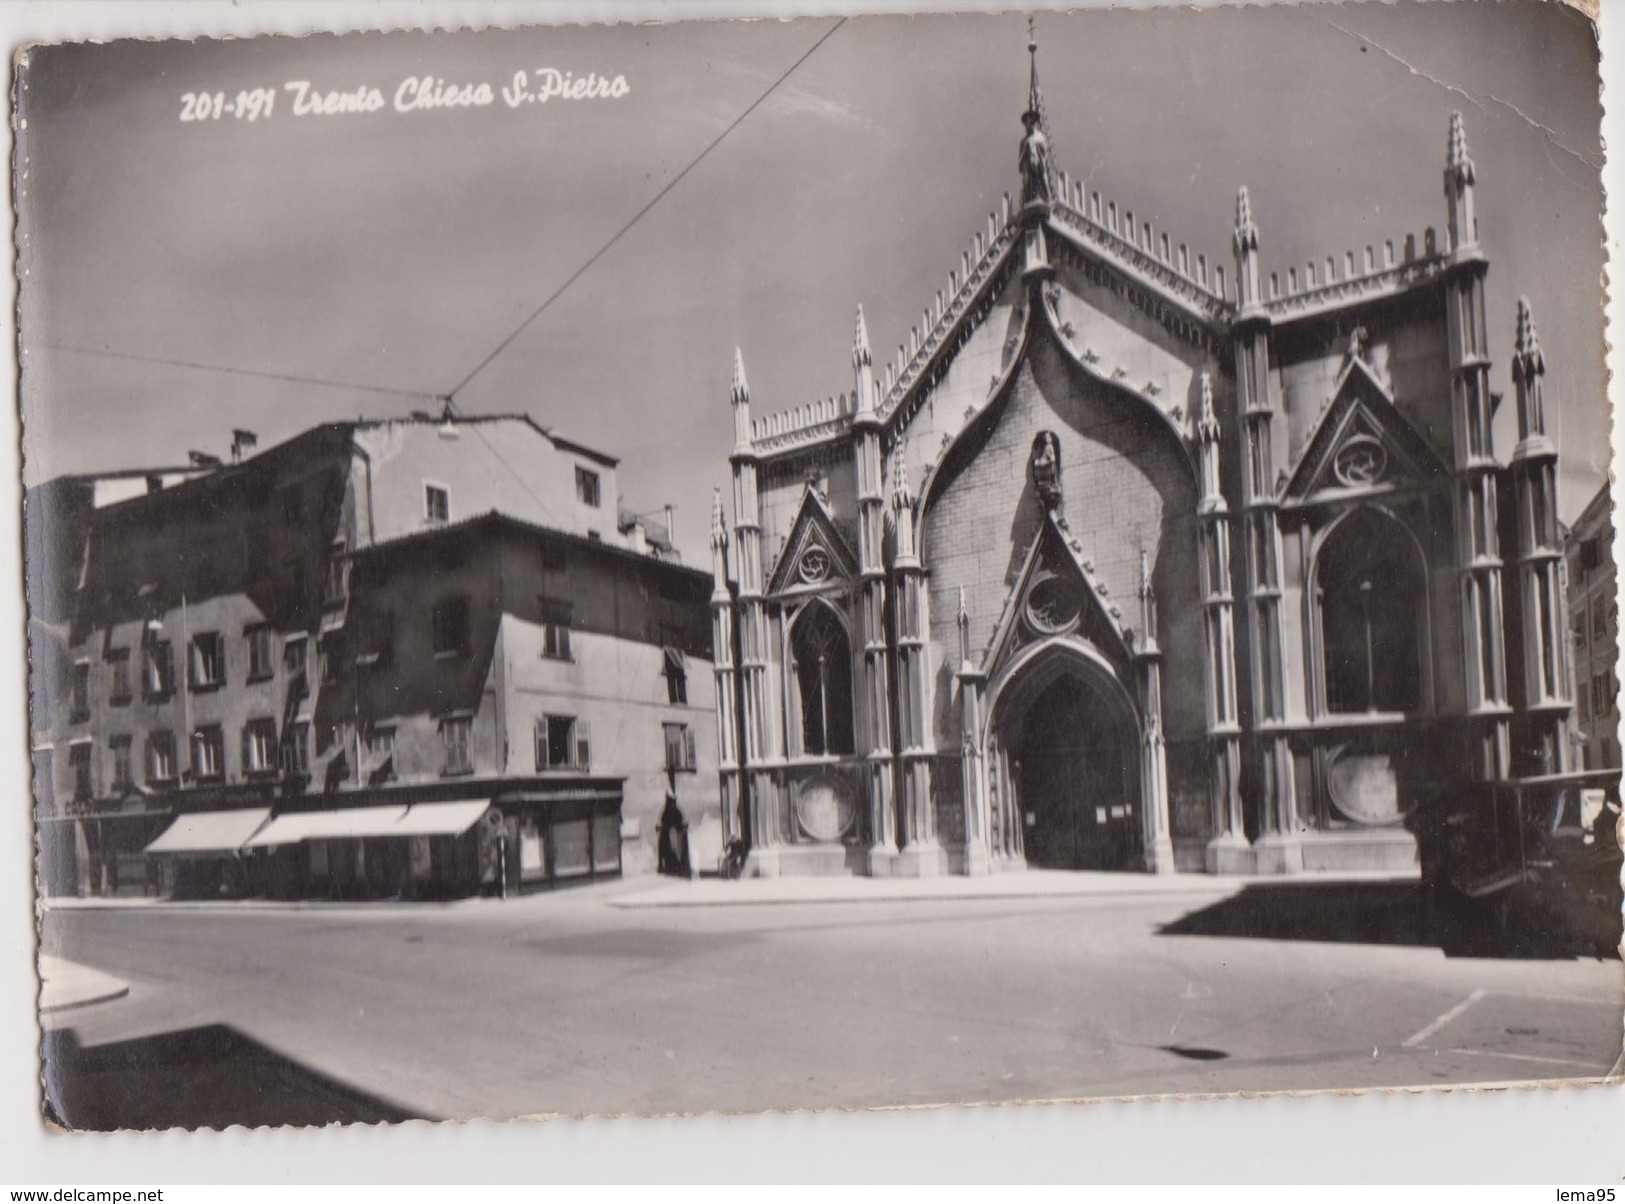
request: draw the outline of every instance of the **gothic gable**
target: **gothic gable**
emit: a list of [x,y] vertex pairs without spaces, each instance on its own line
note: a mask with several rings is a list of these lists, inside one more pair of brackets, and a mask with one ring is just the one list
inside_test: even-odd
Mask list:
[[779,556],[769,575],[768,594],[780,595],[819,590],[849,582],[856,576],[856,557],[839,531],[823,499],[817,490],[809,485],[804,491],[802,501]]
[[1133,634],[1127,626],[1121,605],[1111,598],[1103,582],[1097,580],[1092,563],[1084,557],[1081,543],[1066,529],[1065,520],[1052,511],[1047,513],[1010,591],[981,667],[991,677],[1028,645],[1043,639],[1065,638],[1089,645],[1114,667],[1124,681],[1131,680]]
[[1362,357],[1352,355],[1283,490],[1284,501],[1299,502],[1318,497],[1424,487],[1444,478],[1448,469],[1394,403],[1393,398]]

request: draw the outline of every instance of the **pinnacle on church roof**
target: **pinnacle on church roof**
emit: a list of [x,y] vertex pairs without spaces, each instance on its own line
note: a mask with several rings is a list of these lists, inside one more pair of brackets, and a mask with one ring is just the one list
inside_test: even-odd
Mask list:
[[909,487],[906,462],[906,450],[903,441],[899,440],[893,447],[893,500],[895,508],[906,509],[912,505],[912,495]]
[[1151,570],[1148,550],[1142,546],[1140,550],[1140,574],[1138,594],[1142,599],[1151,598],[1153,591]]
[[727,535],[723,505],[720,488],[714,488],[711,518],[710,541],[713,549],[720,549],[726,545]]
[[1237,201],[1236,223],[1234,237],[1238,252],[1245,250],[1256,250],[1258,245],[1258,230],[1252,219],[1249,191],[1245,185],[1239,189]]
[[1515,372],[1524,380],[1544,374],[1544,362],[1530,304],[1526,297],[1520,296],[1517,303],[1517,330],[1515,352]]
[[856,310],[853,352],[854,366],[859,367],[869,366],[872,362],[869,335],[861,303]]
[[1200,377],[1200,407],[1198,419],[1198,433],[1204,442],[1217,443],[1220,437],[1220,427],[1215,414],[1211,379],[1209,373],[1203,372]]
[[736,347],[734,361],[731,392],[732,402],[735,406],[749,402],[749,388],[747,383],[741,348]]
[[1036,58],[1038,46],[1033,18],[1029,17],[1028,22],[1030,65],[1030,77],[1028,113],[1035,116],[1041,128],[1046,124]]
[[1474,183],[1474,165],[1469,155],[1461,111],[1454,111],[1451,115],[1448,151],[1447,169],[1464,183]]

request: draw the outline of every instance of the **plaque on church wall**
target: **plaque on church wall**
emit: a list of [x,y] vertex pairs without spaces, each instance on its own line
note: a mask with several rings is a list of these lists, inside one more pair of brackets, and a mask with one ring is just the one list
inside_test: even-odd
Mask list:
[[[24,1028],[46,1123],[72,1131],[631,1114],[792,1112],[1134,1096],[1444,1088],[1616,1076],[1621,1040],[1619,767],[1597,27],[1565,3],[1348,4],[895,15],[803,3],[785,20],[697,20],[650,0],[559,19],[552,7],[362,5],[361,32],[300,35],[327,7],[154,4],[18,32],[13,74],[19,439],[27,614],[13,613],[11,756],[35,891],[11,916],[44,979]],[[1260,1124],[1236,1147],[1296,1151]]]

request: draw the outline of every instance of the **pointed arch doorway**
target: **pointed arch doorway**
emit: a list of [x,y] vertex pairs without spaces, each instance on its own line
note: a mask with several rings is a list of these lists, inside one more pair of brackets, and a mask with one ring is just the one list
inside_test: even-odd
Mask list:
[[1015,667],[995,698],[991,714],[990,757],[999,814],[994,818],[1006,850],[1022,854],[1033,868],[1105,871],[1136,870],[1143,868],[1142,813],[1139,776],[1138,721],[1126,691],[1108,667],[1085,652],[1056,643]]

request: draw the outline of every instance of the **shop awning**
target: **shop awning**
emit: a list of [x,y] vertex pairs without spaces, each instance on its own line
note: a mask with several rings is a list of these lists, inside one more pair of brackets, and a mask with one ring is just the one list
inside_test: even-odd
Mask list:
[[146,853],[221,853],[234,852],[265,825],[271,813],[269,808],[255,808],[181,815],[145,848]]
[[461,835],[479,822],[491,804],[487,799],[413,805],[390,834],[405,836]]
[[406,807],[399,805],[287,814],[278,817],[247,841],[244,847],[255,848],[283,845],[309,840],[378,837],[407,834],[398,829],[399,822],[406,813]]

